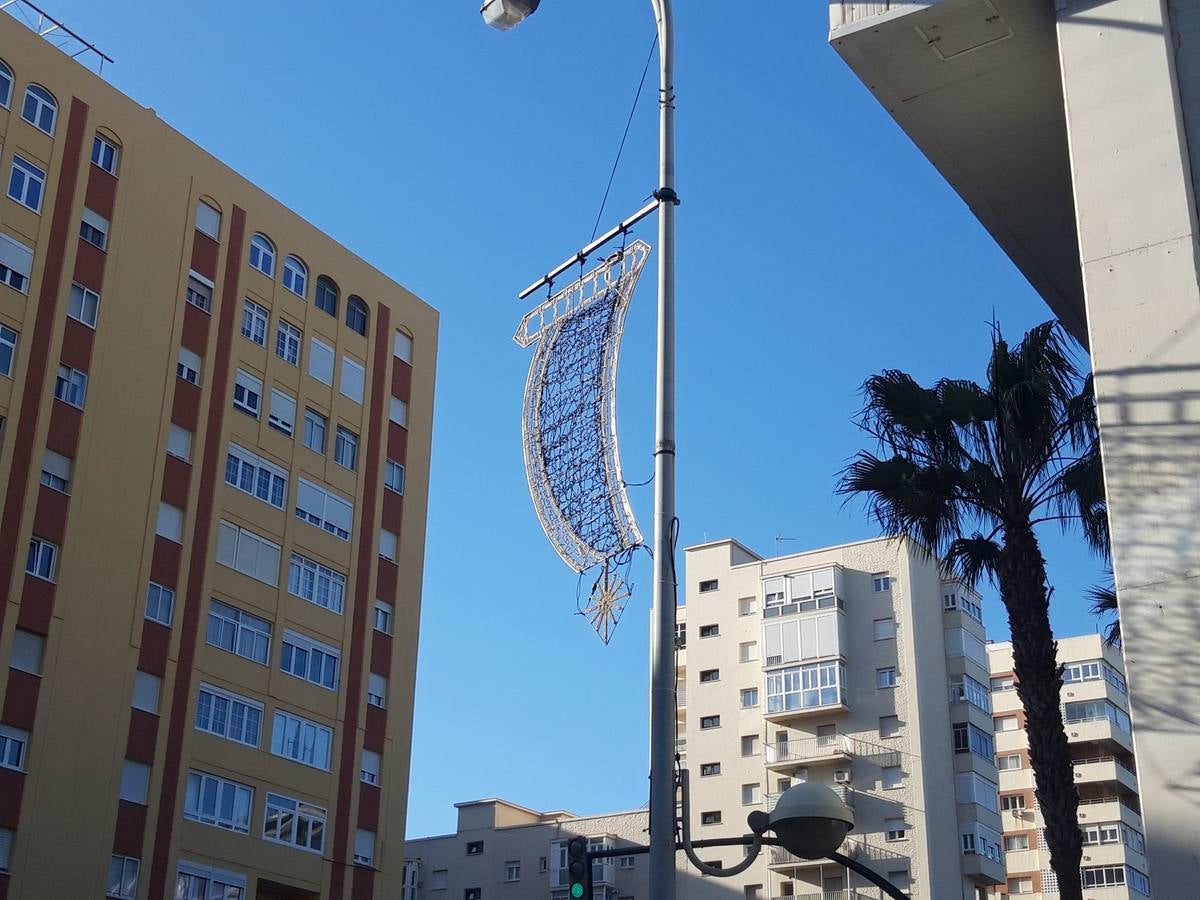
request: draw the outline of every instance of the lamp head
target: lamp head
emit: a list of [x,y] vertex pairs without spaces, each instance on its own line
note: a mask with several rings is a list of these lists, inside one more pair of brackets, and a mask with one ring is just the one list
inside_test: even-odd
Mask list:
[[820,859],[837,850],[854,824],[853,812],[833,789],[826,786],[806,782],[791,787],[782,794],[770,815],[770,826],[787,850],[802,858]]
[[481,12],[486,24],[499,30],[507,31],[519,24],[536,11],[541,0],[484,0],[481,8]]

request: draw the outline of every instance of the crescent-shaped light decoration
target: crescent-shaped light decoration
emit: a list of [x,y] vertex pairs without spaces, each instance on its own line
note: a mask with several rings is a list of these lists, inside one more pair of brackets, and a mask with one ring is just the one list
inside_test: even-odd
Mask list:
[[523,318],[513,339],[522,347],[537,344],[527,377],[523,405],[523,445],[527,478],[534,506],[543,528],[558,554],[574,571],[583,572],[641,544],[642,537],[633,516],[622,476],[616,430],[616,378],[621,336],[631,296],[650,251],[649,245],[639,239],[555,294]]

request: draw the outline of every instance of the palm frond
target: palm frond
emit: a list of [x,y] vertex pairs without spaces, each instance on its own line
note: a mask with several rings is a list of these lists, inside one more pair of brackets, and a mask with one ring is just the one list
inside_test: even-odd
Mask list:
[[955,573],[970,587],[974,588],[982,576],[986,576],[990,579],[994,577],[1001,549],[994,539],[977,532],[970,537],[961,537],[951,542],[945,555],[945,564],[947,569]]
[[1114,619],[1105,626],[1105,640],[1110,645],[1121,646],[1121,629],[1118,600],[1115,584],[1111,583],[1107,585],[1098,585],[1091,588],[1088,593],[1091,604],[1091,612],[1102,619],[1110,617]]

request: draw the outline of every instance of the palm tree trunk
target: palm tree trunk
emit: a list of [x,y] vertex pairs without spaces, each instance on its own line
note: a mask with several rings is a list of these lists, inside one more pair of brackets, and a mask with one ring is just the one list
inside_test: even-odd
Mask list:
[[1017,690],[1025,711],[1026,727],[1039,807],[1045,824],[1045,834],[1061,900],[1081,900],[1080,867],[1083,845],[1077,818],[1078,798],[1071,755],[1061,713],[1061,671],[1056,656],[1057,648],[1049,622],[1045,562],[1028,521],[1006,526],[1004,546],[998,558],[997,571],[1002,597],[1009,615]]

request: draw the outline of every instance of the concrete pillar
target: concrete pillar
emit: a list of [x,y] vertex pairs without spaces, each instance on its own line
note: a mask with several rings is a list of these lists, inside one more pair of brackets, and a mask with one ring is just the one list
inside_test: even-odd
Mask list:
[[1099,398],[1101,429],[1141,792],[1154,897],[1195,897],[1200,889],[1200,259],[1193,174],[1200,137],[1200,0],[1056,0],[1064,97],[1091,348]]

